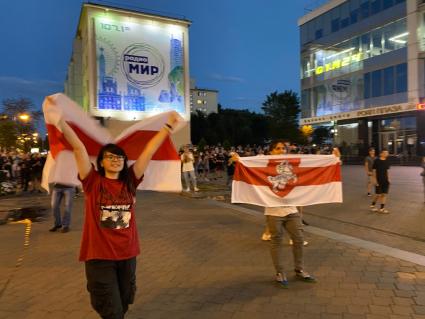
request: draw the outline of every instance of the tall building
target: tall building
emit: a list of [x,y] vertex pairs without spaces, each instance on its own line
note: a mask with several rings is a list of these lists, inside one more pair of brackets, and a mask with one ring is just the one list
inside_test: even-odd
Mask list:
[[159,113],[175,110],[185,119],[186,125],[172,137],[176,145],[186,144],[190,142],[190,101],[188,36],[190,21],[186,19],[158,15],[139,10],[129,9],[91,3],[83,3],[74,43],[65,84],[65,93],[84,108],[86,112],[100,120],[113,136],[117,136],[136,121],[153,116]]
[[425,154],[425,111],[421,111],[421,102],[425,102],[425,0],[331,0],[300,18],[298,22],[300,30],[300,61],[302,125],[328,126],[334,134],[334,143],[344,148],[346,154],[355,156],[367,154],[367,147],[373,146],[379,149],[387,148],[391,155],[407,157]]
[[191,112],[201,111],[206,114],[214,113],[218,113],[218,91],[216,90],[203,88],[199,88],[195,86],[195,81],[191,78],[190,99],[190,108]]

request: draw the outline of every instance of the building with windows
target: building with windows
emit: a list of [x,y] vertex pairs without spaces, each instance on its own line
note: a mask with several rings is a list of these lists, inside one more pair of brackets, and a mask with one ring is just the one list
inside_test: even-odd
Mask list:
[[160,113],[174,110],[180,114],[186,122],[185,126],[172,137],[176,145],[182,145],[190,142],[190,95],[189,54],[188,50],[190,21],[186,19],[159,15],[139,10],[129,9],[92,3],[83,3],[79,21],[73,44],[73,50],[65,82],[65,94],[78,103],[86,112],[95,117],[106,127],[113,136],[117,136],[137,121],[154,116]]
[[425,1],[411,0],[331,0],[299,19],[301,53],[301,125],[328,126],[333,134],[334,143],[342,147],[348,155],[361,156],[367,153],[367,148],[373,146],[379,149],[387,148],[391,155],[406,157],[425,155],[425,111],[421,111],[420,103],[425,102]]
[[191,112],[201,111],[205,113],[205,114],[216,113],[218,112],[218,91],[216,90],[201,88],[196,87],[193,79],[191,80],[190,99],[190,108]]

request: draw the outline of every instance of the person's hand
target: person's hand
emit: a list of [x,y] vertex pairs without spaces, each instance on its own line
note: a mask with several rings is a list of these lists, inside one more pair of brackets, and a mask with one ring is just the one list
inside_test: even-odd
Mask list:
[[178,122],[180,117],[176,111],[172,111],[168,117],[167,121],[165,125],[171,129],[169,130],[173,130]]
[[339,158],[341,157],[341,154],[338,148],[336,147],[334,147],[332,153],[333,155]]

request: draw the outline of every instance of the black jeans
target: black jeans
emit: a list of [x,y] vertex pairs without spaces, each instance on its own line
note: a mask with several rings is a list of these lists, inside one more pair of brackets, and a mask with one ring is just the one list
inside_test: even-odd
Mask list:
[[103,319],[122,319],[128,309],[128,305],[133,303],[136,289],[136,257],[130,259],[117,261],[109,260],[90,260],[85,262],[85,267],[87,282],[87,289],[90,294],[91,304],[94,309]]

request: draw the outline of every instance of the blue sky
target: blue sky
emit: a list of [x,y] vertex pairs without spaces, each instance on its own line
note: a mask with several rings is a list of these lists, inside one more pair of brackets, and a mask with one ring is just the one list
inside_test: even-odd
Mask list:
[[[270,92],[288,89],[299,91],[299,35],[297,21],[305,12],[304,8],[311,0],[286,1],[282,0],[217,0],[213,1],[199,0],[116,0],[103,3],[115,6],[126,5],[142,9],[159,11],[163,14],[186,18],[192,22],[189,32],[190,62],[190,76],[196,80],[197,87],[217,89],[219,93],[219,102],[226,108],[247,109],[260,112],[262,103]],[[39,107],[46,95],[62,91],[67,68],[72,50],[72,43],[78,23],[82,0],[24,0],[20,1],[0,1],[0,27],[2,37],[0,67],[0,101],[6,98],[30,97]]]

